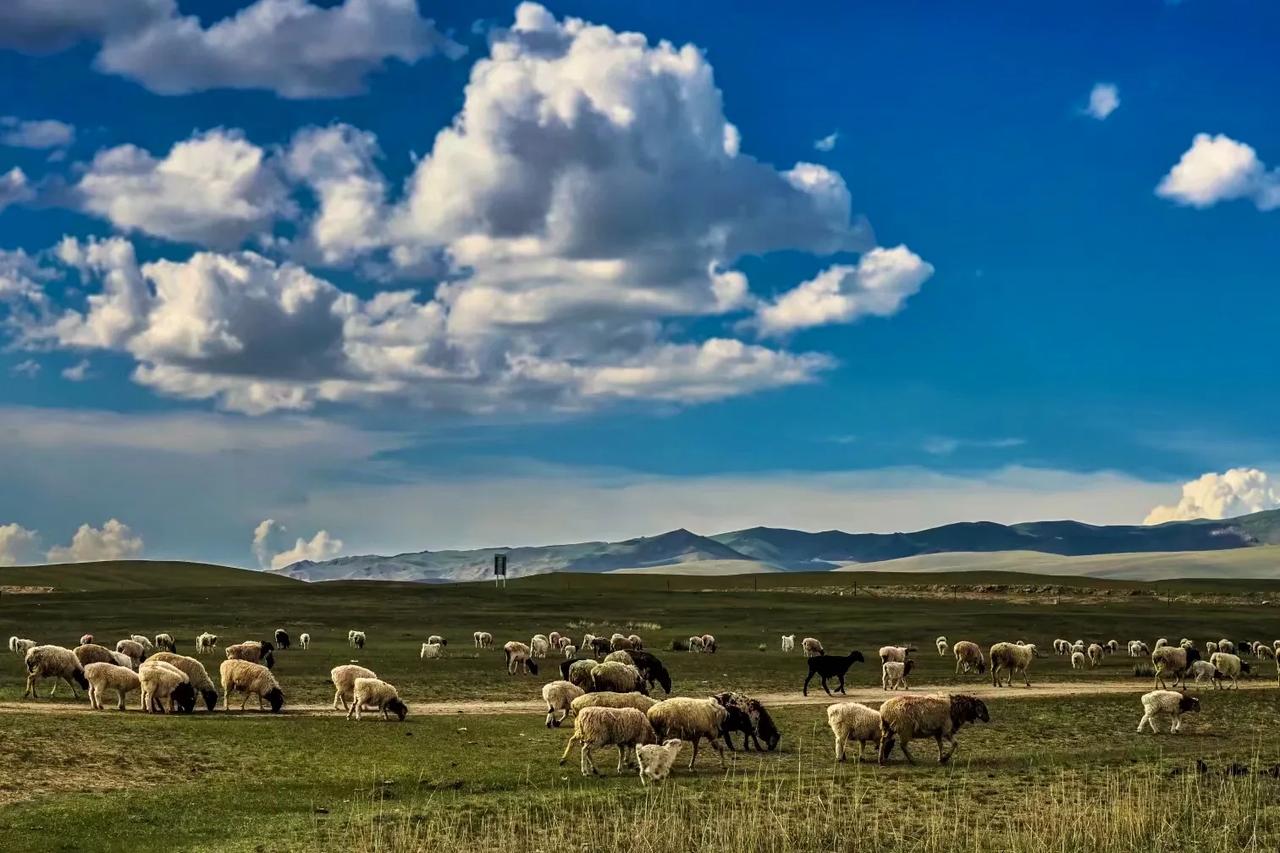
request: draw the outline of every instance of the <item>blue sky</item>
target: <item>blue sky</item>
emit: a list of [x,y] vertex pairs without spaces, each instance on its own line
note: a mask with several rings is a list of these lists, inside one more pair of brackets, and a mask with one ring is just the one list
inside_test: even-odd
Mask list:
[[[1273,507],[1275,395],[1280,139],[1278,9],[1259,3],[833,3],[746,10],[740,3],[552,3],[544,7],[400,0],[255,0],[230,19],[229,4],[130,0],[107,11],[19,2],[0,15],[0,399],[7,485],[0,492],[0,562],[135,553],[253,564],[264,558],[637,535],[679,525],[708,532],[751,524],[903,530],[958,519],[1056,517],[1138,524],[1159,503],[1181,518]],[[133,282],[129,299],[103,307],[114,278]],[[1087,111],[1096,86],[1116,95],[1109,110]],[[285,11],[288,26],[264,24],[269,10]]]

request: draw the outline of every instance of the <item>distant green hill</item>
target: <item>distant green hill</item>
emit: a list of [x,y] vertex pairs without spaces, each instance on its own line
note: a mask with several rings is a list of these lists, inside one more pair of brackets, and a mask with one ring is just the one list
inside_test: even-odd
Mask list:
[[216,565],[176,561],[129,560],[35,566],[8,567],[0,568],[0,587],[50,588],[62,592],[89,592],[107,590],[143,590],[212,587],[274,587],[294,585],[297,581],[281,575]]

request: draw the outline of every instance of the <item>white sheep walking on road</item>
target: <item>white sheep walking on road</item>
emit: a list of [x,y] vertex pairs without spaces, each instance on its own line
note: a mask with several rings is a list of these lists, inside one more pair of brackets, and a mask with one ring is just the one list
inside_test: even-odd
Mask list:
[[1171,719],[1170,733],[1177,733],[1181,727],[1181,715],[1185,713],[1194,713],[1200,710],[1199,699],[1180,692],[1167,690],[1154,690],[1142,696],[1141,701],[1144,713],[1136,729],[1140,734],[1145,726],[1149,726],[1153,734],[1157,732],[1155,721],[1157,717],[1168,715]]

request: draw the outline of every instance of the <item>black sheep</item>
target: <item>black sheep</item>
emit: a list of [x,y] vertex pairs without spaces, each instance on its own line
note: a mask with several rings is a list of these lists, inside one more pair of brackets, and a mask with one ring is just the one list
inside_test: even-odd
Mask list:
[[[672,689],[672,681],[669,673],[659,658],[652,654],[644,651],[632,649],[626,651],[651,689],[655,683],[662,685],[665,693],[669,695]],[[567,668],[561,668],[567,679]]]
[[766,747],[761,746],[760,738],[763,738],[769,751],[774,751],[780,743],[781,735],[768,712],[758,700],[737,692],[725,692],[712,697],[731,713],[722,727],[721,733],[729,750],[735,750],[730,732],[742,732],[744,736],[744,751],[754,746],[757,751],[764,752]]
[[286,650],[290,648],[290,638],[288,633],[282,629],[277,629],[274,633],[275,645],[281,650]]
[[594,637],[591,642],[591,651],[598,657],[606,655],[612,651],[611,642],[609,638],[601,637]]
[[807,658],[809,671],[804,683],[803,695],[807,696],[807,689],[810,682],[815,675],[820,676],[822,687],[829,695],[833,695],[826,682],[831,678],[839,678],[838,693],[845,694],[845,675],[854,662],[864,662],[864,656],[859,651],[853,650],[846,656],[828,655],[824,654]]

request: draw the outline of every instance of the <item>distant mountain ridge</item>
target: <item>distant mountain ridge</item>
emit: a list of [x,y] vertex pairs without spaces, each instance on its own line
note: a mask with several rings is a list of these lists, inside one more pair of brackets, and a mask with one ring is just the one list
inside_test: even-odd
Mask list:
[[507,553],[510,577],[556,572],[660,571],[663,566],[697,569],[700,564],[744,571],[808,571],[833,569],[853,563],[868,563],[952,552],[985,553],[1020,551],[1067,556],[1134,553],[1216,551],[1280,543],[1280,509],[1230,519],[1181,521],[1154,526],[1128,525],[1091,525],[1073,521],[1042,521],[1005,525],[992,522],[961,522],[909,533],[851,533],[835,530],[812,533],[782,528],[757,527],[704,537],[684,529],[617,542],[590,542],[544,546],[500,547],[466,550],[426,551],[387,556],[374,555],[350,556],[322,562],[301,561],[275,573],[307,581],[351,579],[424,582],[481,580],[491,577],[494,553]]

